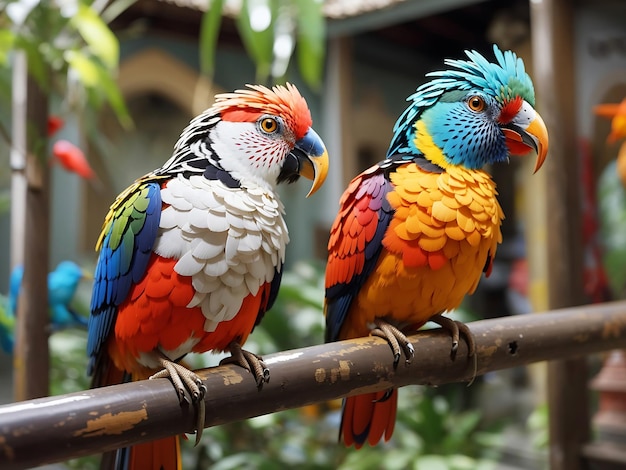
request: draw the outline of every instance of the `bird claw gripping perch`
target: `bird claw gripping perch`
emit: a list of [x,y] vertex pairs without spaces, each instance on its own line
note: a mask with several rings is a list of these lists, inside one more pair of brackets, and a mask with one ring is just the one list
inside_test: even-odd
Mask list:
[[163,369],[149,377],[149,379],[168,378],[172,381],[178,395],[179,401],[181,403],[193,404],[196,409],[196,433],[195,446],[199,443],[203,432],[205,421],[206,407],[204,399],[207,390],[205,385],[197,374],[181,365],[168,359],[161,355],[158,360]]
[[412,361],[414,357],[414,347],[408,339],[405,334],[401,332],[398,328],[381,319],[377,319],[374,323],[377,327],[369,331],[371,335],[379,337],[386,340],[389,344],[392,350],[394,357],[393,364],[395,369],[399,362],[401,356],[401,352],[404,352],[406,359],[404,364],[408,366]]
[[264,383],[269,383],[270,377],[270,373],[269,369],[266,365],[261,356],[252,353],[243,349],[239,343],[234,341],[229,346],[231,356],[220,361],[220,365],[229,364],[236,364],[253,374],[258,388],[260,391],[262,388]]
[[476,353],[476,347],[473,333],[471,331],[467,325],[459,321],[451,319],[439,314],[428,319],[450,333],[452,341],[451,355],[451,359],[455,360],[461,335],[465,337],[468,347],[468,357],[473,357]]
[[429,321],[438,324],[442,329],[446,330],[451,334],[452,342],[452,346],[450,356],[452,360],[455,360],[458,348],[460,336],[464,336],[468,346],[468,358],[472,358],[474,368],[472,377],[468,384],[469,387],[473,382],[477,374],[477,362],[476,345],[474,336],[469,327],[464,323],[450,319],[440,314],[431,317]]

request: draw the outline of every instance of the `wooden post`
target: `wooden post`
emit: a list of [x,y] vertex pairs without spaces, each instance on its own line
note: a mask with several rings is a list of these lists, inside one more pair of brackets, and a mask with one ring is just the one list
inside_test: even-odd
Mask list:
[[[576,104],[574,85],[573,40],[573,6],[569,0],[535,0],[530,2],[531,12],[534,72],[539,111],[546,123],[550,136],[550,149],[546,164],[547,199],[536,203],[547,205],[548,281],[548,299],[550,309],[562,308],[579,305],[585,302],[582,277],[583,263],[580,180],[575,118]],[[577,470],[582,468],[581,448],[590,438],[588,382],[587,364],[584,358],[550,362],[548,366],[548,390],[550,445],[550,470]]]
[[14,400],[25,400],[48,395],[49,369],[47,279],[49,259],[49,174],[47,162],[47,139],[48,95],[29,74],[25,52],[19,51],[15,56],[13,71],[13,121],[11,162],[12,166],[12,266],[23,263],[24,273],[18,302],[14,356]]

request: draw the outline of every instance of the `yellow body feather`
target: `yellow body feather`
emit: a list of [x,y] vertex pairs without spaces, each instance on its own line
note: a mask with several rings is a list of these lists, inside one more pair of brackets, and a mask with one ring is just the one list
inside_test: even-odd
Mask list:
[[490,175],[483,171],[470,171],[451,165],[442,173],[428,173],[413,163],[397,169],[391,176],[395,189],[386,196],[396,213],[383,241],[384,247],[376,266],[350,308],[359,314],[348,314],[340,336],[344,338],[366,336],[369,332],[368,326],[377,317],[389,316],[391,322],[400,326],[421,325],[434,315],[458,307],[466,294],[474,293],[489,257],[493,258],[498,244],[502,239],[500,227],[504,214],[496,198],[497,192]]

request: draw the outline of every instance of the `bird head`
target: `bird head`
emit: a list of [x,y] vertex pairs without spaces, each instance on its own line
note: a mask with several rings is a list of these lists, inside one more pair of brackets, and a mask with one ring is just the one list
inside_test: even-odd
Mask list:
[[183,132],[175,147],[174,155],[159,172],[172,173],[179,172],[203,172],[207,178],[218,178],[229,185],[244,185],[252,183],[270,189],[282,182],[292,183],[302,176],[314,181],[307,197],[318,190],[324,182],[328,169],[328,155],[324,144],[318,135],[311,127],[312,121],[310,112],[306,102],[295,86],[289,84],[270,88],[259,85],[248,85],[246,89],[216,95],[214,105],[193,120]]
[[445,60],[448,70],[432,72],[426,75],[434,78],[420,87],[407,99],[412,102],[398,120],[394,128],[394,134],[388,154],[422,155],[432,162],[444,168],[451,165],[457,165],[476,170],[487,164],[508,160],[509,155],[523,155],[531,151],[537,152],[535,172],[543,165],[548,149],[548,133],[542,118],[534,109],[535,98],[532,81],[525,71],[523,62],[511,51],[503,52],[494,44],[496,63],[489,62],[476,51],[465,51],[470,60]]

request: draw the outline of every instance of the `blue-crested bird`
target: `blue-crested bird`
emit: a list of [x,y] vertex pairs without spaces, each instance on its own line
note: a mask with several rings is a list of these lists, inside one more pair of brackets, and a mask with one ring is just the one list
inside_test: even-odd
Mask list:
[[[547,129],[535,108],[533,85],[521,59],[511,52],[503,52],[494,46],[496,62],[491,63],[476,51],[465,52],[470,60],[446,60],[449,69],[429,73],[430,80],[419,87],[408,99],[409,105],[396,122],[386,158],[353,179],[341,199],[339,212],[331,229],[326,277],[326,341],[333,341],[372,334],[385,338],[391,345],[396,367],[403,351],[409,362],[415,351],[403,332],[414,331],[430,320],[450,330],[453,337],[453,353],[457,347],[460,333],[467,337],[470,355],[473,351],[473,342],[469,328],[440,315],[459,306],[465,295],[474,292],[483,272],[489,272],[501,235],[500,226],[503,214],[492,177],[482,169],[486,165],[507,161],[510,155],[522,155],[534,150],[537,154],[535,172],[543,165],[548,147]],[[360,447],[366,442],[374,446],[381,438],[390,439],[394,427],[397,401],[397,389],[349,397],[344,402],[341,430],[345,444]]]

